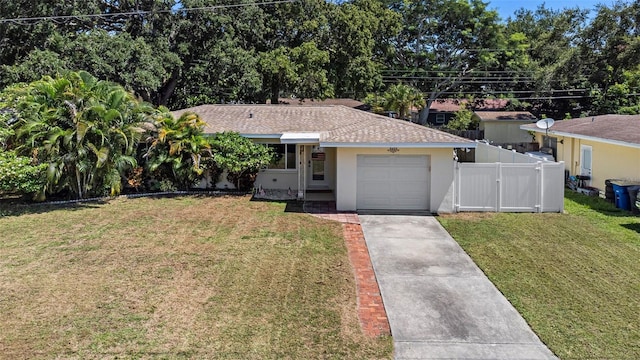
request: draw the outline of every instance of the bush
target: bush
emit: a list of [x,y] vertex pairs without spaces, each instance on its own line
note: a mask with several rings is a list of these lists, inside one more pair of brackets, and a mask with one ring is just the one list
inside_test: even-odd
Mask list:
[[232,183],[240,190],[247,190],[252,188],[258,171],[270,164],[273,160],[273,152],[267,147],[263,145],[253,143],[251,140],[241,136],[237,133],[231,132],[218,133],[210,139],[211,149],[213,155],[213,159],[218,168],[222,170],[227,170],[228,174],[227,179]]
[[43,191],[46,184],[46,171],[48,166],[45,164],[32,165],[32,159],[25,157],[16,156],[15,152],[8,152],[0,151],[0,193],[5,193],[27,195],[34,195]]
[[454,113],[454,118],[445,126],[449,129],[454,130],[475,130],[478,126],[478,121],[474,120],[472,111],[464,107]]

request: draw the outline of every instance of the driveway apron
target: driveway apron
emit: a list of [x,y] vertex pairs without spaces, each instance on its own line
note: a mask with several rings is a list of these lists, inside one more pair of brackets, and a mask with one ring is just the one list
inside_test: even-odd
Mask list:
[[556,359],[554,355],[539,339],[520,315],[433,216],[413,215],[373,215],[359,214],[361,224],[373,266],[380,288],[394,341],[396,359]]

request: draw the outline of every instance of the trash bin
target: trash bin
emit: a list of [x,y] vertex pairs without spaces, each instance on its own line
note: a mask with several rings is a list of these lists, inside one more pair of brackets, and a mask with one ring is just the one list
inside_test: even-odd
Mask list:
[[618,208],[623,209],[628,211],[631,210],[629,201],[629,197],[626,186],[623,186],[612,183],[614,191],[615,197],[615,206]]
[[627,187],[627,190],[629,199],[630,209],[632,213],[636,214],[640,213],[640,209],[638,209],[636,205],[636,201],[638,193],[640,190],[640,186],[638,185],[633,185],[635,186],[631,186]]

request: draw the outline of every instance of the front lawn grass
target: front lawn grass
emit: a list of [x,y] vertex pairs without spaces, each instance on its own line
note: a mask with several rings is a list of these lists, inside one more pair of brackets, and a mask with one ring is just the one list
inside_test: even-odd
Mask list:
[[443,225],[523,316],[542,340],[560,359],[640,359],[640,218],[619,210],[598,198],[593,198],[567,191],[565,199],[565,214],[463,213],[438,217]]
[[60,207],[0,207],[0,265],[0,358],[190,358],[243,359],[390,358],[392,351],[391,338],[370,339],[363,335],[358,322],[353,272],[347,257],[340,224],[285,210],[286,203],[250,202],[248,197],[182,197],[168,198],[117,199],[104,204],[91,204]]

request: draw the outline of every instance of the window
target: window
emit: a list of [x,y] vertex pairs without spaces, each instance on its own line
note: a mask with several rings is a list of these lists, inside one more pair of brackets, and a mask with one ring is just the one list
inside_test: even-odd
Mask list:
[[436,124],[444,124],[446,120],[446,118],[445,114],[436,114],[435,121]]
[[268,144],[267,146],[272,149],[275,155],[274,161],[268,166],[268,169],[296,169],[296,144]]

